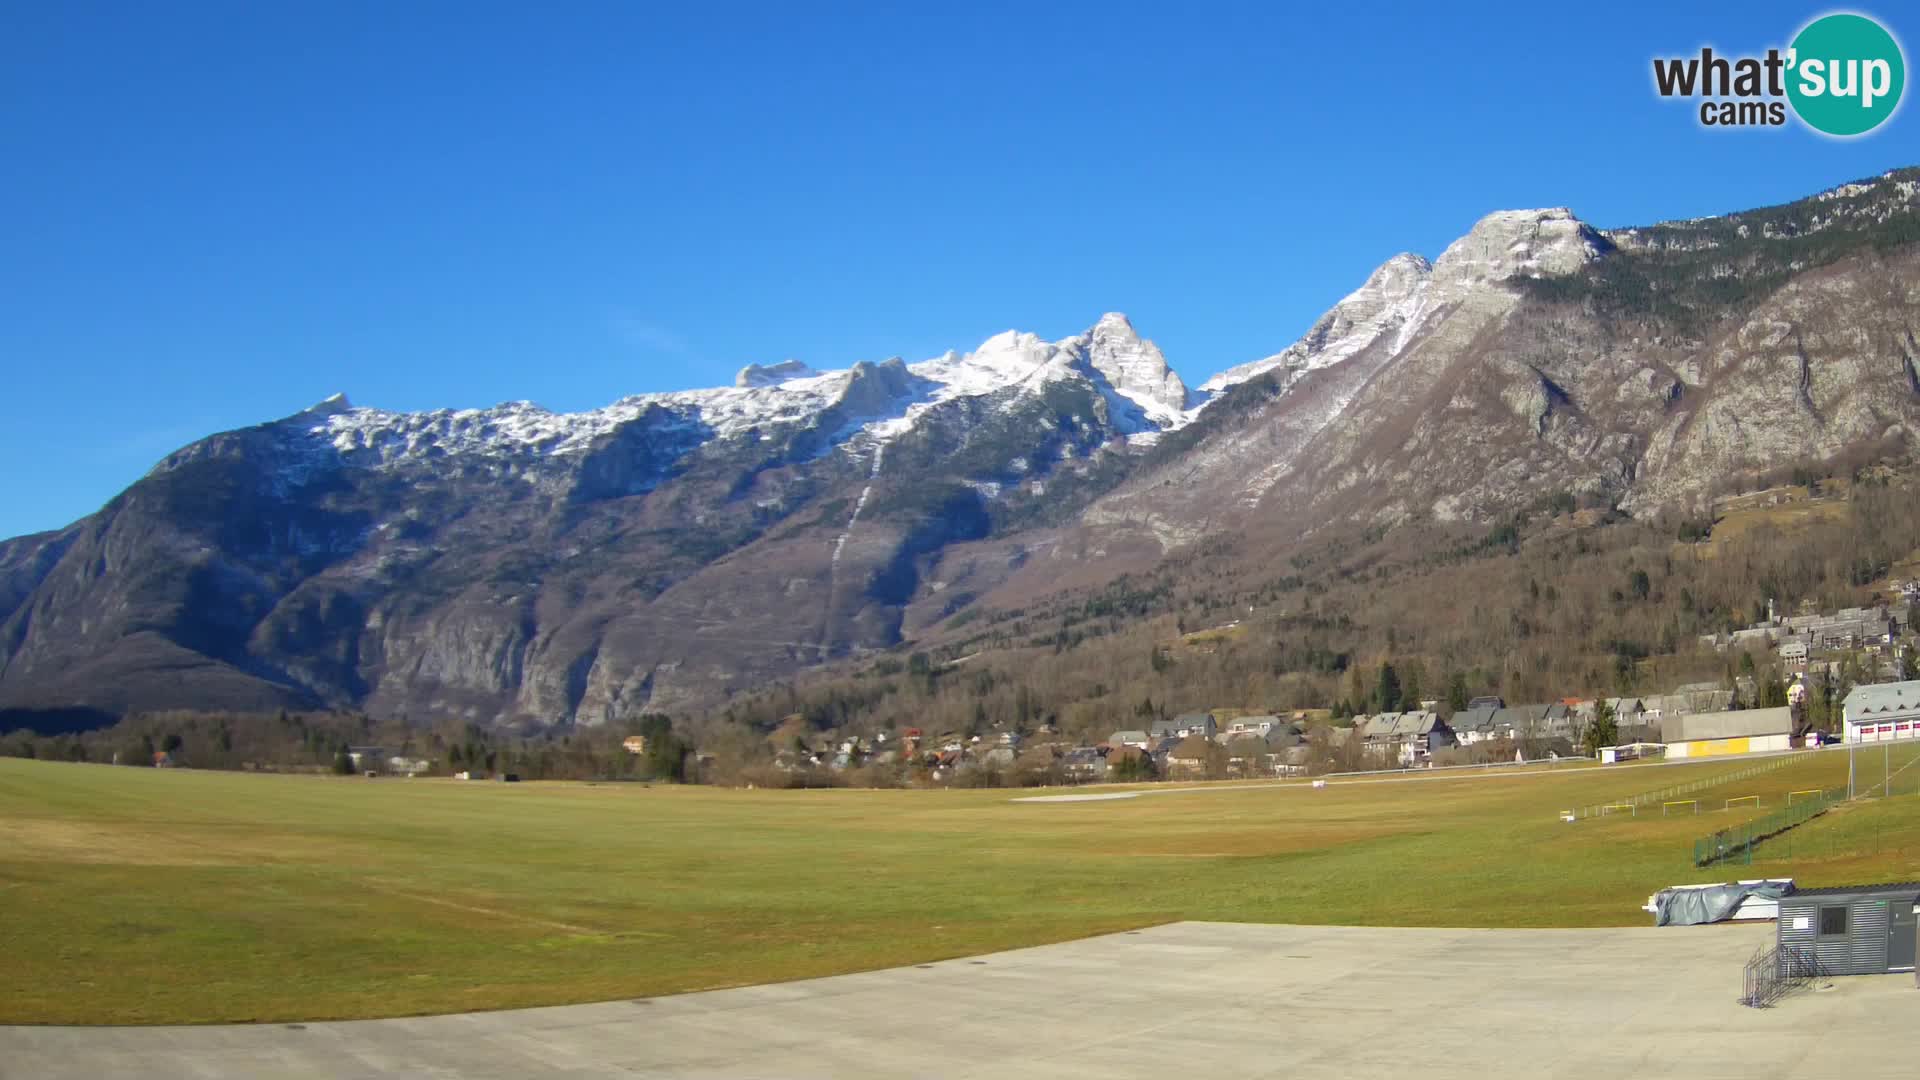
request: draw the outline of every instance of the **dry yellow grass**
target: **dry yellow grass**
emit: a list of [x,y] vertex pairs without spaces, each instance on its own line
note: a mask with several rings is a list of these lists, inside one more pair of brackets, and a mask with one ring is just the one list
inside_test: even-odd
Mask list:
[[[1638,905],[1657,886],[1746,872],[1692,869],[1690,840],[1738,813],[1561,824],[1557,810],[1738,769],[1741,761],[1418,782],[1240,785],[1106,802],[1015,803],[1011,791],[740,791],[623,785],[475,784],[162,771],[0,760],[0,1022],[148,1023],[345,1018],[602,1000],[825,975],[1050,942],[1178,919],[1418,925],[1611,925],[1643,922]],[[1910,811],[1867,834],[1840,816],[1824,849],[1820,822],[1806,828],[1804,864],[1767,864],[1766,873],[1920,876],[1920,827]],[[1845,755],[1821,754],[1724,794],[1765,793],[1769,807],[1788,790],[1844,782]]]

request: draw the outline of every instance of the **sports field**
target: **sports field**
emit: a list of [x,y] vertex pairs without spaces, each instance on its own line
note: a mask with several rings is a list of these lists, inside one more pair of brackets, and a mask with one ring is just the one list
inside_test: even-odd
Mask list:
[[1689,864],[1691,838],[1757,812],[1713,810],[1730,797],[1753,794],[1770,810],[1792,790],[1844,785],[1847,755],[1828,751],[1759,777],[1697,793],[1704,812],[1561,823],[1559,810],[1731,772],[1750,762],[1578,769],[1532,776],[1208,789],[1105,802],[1013,803],[1010,791],[745,791],[618,785],[468,783],[164,771],[0,760],[0,1022],[155,1023],[369,1017],[589,1001],[774,981],[927,961],[1182,919],[1434,926],[1595,926],[1645,923],[1639,904],[1660,885],[1768,873],[1815,884],[1920,877],[1920,766],[1895,778],[1896,798],[1847,807],[1797,830],[1796,858],[1702,871]]

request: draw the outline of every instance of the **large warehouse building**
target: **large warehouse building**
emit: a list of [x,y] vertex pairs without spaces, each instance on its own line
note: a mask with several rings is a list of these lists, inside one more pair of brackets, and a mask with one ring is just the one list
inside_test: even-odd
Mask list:
[[1664,718],[1661,722],[1661,739],[1667,746],[1665,755],[1668,760],[1788,750],[1792,748],[1793,721],[1790,708],[1782,707],[1691,714]]
[[1856,686],[1843,702],[1844,737],[1847,742],[1875,742],[1920,737],[1920,680],[1891,683]]

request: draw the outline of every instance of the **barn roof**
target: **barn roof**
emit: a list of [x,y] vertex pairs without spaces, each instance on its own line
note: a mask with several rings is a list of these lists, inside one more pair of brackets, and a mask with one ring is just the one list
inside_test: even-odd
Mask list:
[[1760,736],[1791,733],[1793,723],[1789,707],[1779,707],[1718,712],[1695,713],[1662,719],[1661,738],[1668,743]]

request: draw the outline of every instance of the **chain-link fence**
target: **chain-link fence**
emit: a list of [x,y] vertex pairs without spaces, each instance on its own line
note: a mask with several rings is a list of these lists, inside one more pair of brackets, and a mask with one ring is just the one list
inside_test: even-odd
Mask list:
[[1823,814],[1834,804],[1845,800],[1845,789],[1833,789],[1822,791],[1751,821],[1719,830],[1694,841],[1692,847],[1692,862],[1698,868],[1720,863],[1752,864],[1754,847],[1761,842],[1795,827]]
[[1799,752],[1770,757],[1729,773],[1718,773],[1631,796],[1587,805],[1563,813],[1563,817],[1575,820],[1607,816],[1635,814],[1640,807],[1678,799],[1683,796],[1779,770],[1802,760]]

